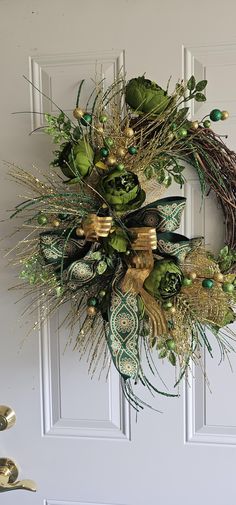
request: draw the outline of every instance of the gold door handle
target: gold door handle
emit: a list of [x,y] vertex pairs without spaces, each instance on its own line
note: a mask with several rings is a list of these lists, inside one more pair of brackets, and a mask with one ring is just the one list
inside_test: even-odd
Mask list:
[[15,413],[12,408],[8,407],[9,406],[0,405],[0,431],[3,431],[10,428],[14,426],[16,422],[16,417]]
[[0,492],[4,492],[14,490],[21,489],[30,491],[35,492],[37,489],[35,482],[31,480],[25,480],[17,481],[18,475],[18,469],[14,461],[7,458],[0,458]]

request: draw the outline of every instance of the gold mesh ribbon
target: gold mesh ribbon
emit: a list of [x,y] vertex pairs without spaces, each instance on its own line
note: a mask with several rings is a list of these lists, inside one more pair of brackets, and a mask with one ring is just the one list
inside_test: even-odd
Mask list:
[[112,225],[112,217],[109,216],[103,217],[90,213],[84,220],[82,224],[82,227],[87,240],[92,240],[90,241],[96,240],[100,237],[106,237],[109,235]]
[[[132,243],[132,248],[137,251],[132,257],[129,266],[122,283],[122,288],[124,291],[128,291],[141,295],[144,304],[146,312],[149,316],[152,327],[152,336],[162,335],[167,332],[167,325],[164,312],[158,303],[143,287],[144,282],[149,275],[153,268],[154,262],[152,250],[157,248],[153,246],[156,241],[156,230],[153,228],[146,228],[133,228],[129,231],[139,234]],[[155,240],[154,237],[153,229],[155,232]]]

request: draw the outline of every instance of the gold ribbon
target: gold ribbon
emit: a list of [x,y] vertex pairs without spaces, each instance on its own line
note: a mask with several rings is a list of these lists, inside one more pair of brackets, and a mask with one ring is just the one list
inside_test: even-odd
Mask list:
[[[162,335],[167,332],[167,324],[163,310],[156,300],[143,288],[143,285],[153,268],[154,262],[152,251],[152,249],[156,249],[156,230],[153,228],[146,228],[132,228],[131,231],[135,230],[134,233],[137,233],[137,236],[131,245],[134,250],[139,251],[132,255],[131,259],[129,261],[129,266],[122,283],[122,288],[125,292],[129,291],[140,295],[144,303],[146,312],[149,316],[152,327],[152,336]],[[153,229],[155,232],[155,240],[154,237]]]
[[104,217],[102,217],[92,213],[87,216],[86,217],[82,223],[82,227],[87,240],[92,240],[90,241],[96,240],[100,237],[107,237],[109,234],[111,230],[112,224],[112,217],[108,216]]

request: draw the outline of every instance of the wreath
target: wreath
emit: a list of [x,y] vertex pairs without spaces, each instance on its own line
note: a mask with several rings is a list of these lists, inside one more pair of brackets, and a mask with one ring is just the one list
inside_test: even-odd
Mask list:
[[[212,354],[208,330],[214,335],[223,357],[233,349],[231,341],[234,335],[230,325],[235,320],[236,276],[234,272],[236,259],[235,213],[236,175],[236,155],[211,128],[212,122],[228,119],[228,112],[214,109],[200,121],[190,121],[188,103],[192,100],[205,101],[206,79],[197,83],[193,75],[186,83],[182,81],[177,83],[172,94],[155,83],[142,76],[127,81],[120,77],[107,89],[104,82],[96,83],[84,111],[79,105],[83,80],[79,88],[72,120],[58,105],[59,115],[45,114],[44,132],[50,135],[57,146],[51,168],[44,173],[35,175],[15,166],[10,169],[12,177],[27,188],[27,195],[11,214],[11,218],[22,216],[24,222],[17,229],[26,235],[16,246],[13,261],[18,260],[21,266],[20,277],[46,310],[40,321],[69,302],[65,320],[75,338],[75,347],[89,356],[89,370],[93,373],[101,362],[103,368],[111,359],[120,375],[124,395],[136,410],[142,409],[146,403],[134,393],[134,386],[138,381],[149,390],[167,396],[178,396],[159,389],[156,384],[158,358],[167,359],[177,370],[176,386],[187,372],[191,359],[198,363],[203,345]],[[211,190],[215,192],[224,212],[225,220],[225,246],[216,257],[205,248],[202,236],[189,238],[177,233],[186,201],[183,197],[163,197],[163,192],[174,181],[182,187],[185,182],[184,172],[186,163],[192,165],[198,174],[202,195]],[[148,363],[153,379],[148,376],[144,362]]]

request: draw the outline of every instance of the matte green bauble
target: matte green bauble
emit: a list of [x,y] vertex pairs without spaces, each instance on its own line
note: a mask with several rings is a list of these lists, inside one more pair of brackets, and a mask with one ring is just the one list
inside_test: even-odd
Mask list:
[[132,155],[138,154],[137,153],[137,148],[135,146],[131,146],[128,148],[128,152]]
[[[164,300],[172,297],[179,293],[182,283],[183,276],[181,271],[177,265],[173,261],[169,260],[158,260],[154,262],[154,267],[150,274],[145,281],[144,286],[147,291],[155,298]],[[170,306],[168,310],[172,309]]]
[[166,345],[168,349],[168,350],[172,351],[175,350],[175,341],[172,339],[167,339],[166,344]]
[[162,306],[164,310],[168,310],[173,306],[172,302],[168,301],[166,303],[165,301],[162,305]]
[[106,294],[106,291],[104,290],[100,290],[98,294],[100,298],[104,298]]
[[108,137],[104,139],[104,141],[105,145],[109,148],[113,146],[114,144],[114,140],[110,137]]
[[223,282],[222,288],[224,292],[229,293],[233,293],[234,291],[234,285],[232,283],[226,282],[224,284]]
[[101,115],[99,118],[100,123],[104,124],[105,123],[107,122],[107,116],[105,115]]
[[40,214],[37,219],[38,223],[38,224],[43,226],[47,224],[48,223],[48,219],[46,215],[42,214]]
[[204,279],[202,282],[202,287],[207,288],[205,289],[209,289],[213,288],[214,284],[214,281],[211,279]]
[[193,282],[192,279],[188,278],[185,277],[182,282],[182,284],[184,287],[188,287],[192,285]]
[[87,125],[91,124],[92,120],[92,118],[91,114],[85,113],[81,119],[81,124],[84,126],[89,126]]
[[95,306],[93,307],[97,306],[98,302],[98,299],[95,297],[90,297],[89,299],[88,297],[87,304],[89,306]]
[[186,137],[188,133],[186,128],[183,127],[179,129],[177,133],[178,137],[183,138],[185,138]]
[[104,147],[100,149],[100,152],[101,156],[105,158],[106,157],[109,155],[109,150],[105,147]]
[[125,165],[123,163],[119,163],[118,165],[117,163],[116,169],[120,171],[123,171],[125,169]]
[[218,109],[213,109],[210,114],[210,119],[215,122],[216,122],[222,119],[222,114],[220,110]]
[[210,128],[211,126],[211,122],[209,120],[205,120],[203,123],[203,126],[206,128]]

